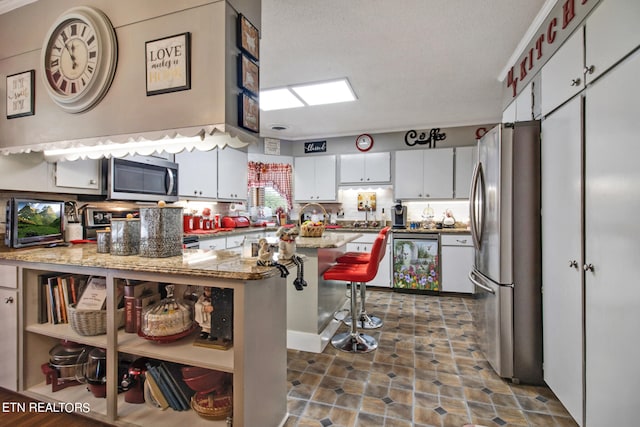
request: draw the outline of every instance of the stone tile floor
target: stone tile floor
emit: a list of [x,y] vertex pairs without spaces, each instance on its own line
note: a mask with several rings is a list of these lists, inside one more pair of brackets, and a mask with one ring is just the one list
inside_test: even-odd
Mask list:
[[[461,427],[468,423],[486,426],[577,426],[549,388],[513,384],[497,376],[477,348],[472,321],[472,299],[468,298],[395,293],[368,289],[367,310],[385,320],[382,329],[367,332],[379,341],[379,349],[367,354],[354,354],[337,351],[329,344],[323,353],[319,354],[288,350],[288,410],[290,415],[285,427],[322,426],[400,427],[420,426]],[[343,324],[339,331],[348,329]]]

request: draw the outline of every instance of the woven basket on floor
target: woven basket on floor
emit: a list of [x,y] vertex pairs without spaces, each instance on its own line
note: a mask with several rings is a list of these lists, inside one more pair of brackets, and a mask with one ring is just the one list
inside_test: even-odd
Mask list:
[[[69,322],[73,330],[80,335],[87,336],[91,336],[105,334],[107,329],[106,314],[106,310],[76,310],[75,305],[69,305],[67,311],[69,318]],[[116,310],[118,328],[123,327],[125,318],[124,313],[124,308]]]

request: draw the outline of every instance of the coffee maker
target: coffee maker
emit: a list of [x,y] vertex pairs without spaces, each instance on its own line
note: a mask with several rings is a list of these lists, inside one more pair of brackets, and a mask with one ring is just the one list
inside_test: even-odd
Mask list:
[[396,201],[397,204],[393,206],[392,214],[393,216],[393,220],[392,229],[405,229],[407,221],[407,211],[406,207],[402,205],[401,199]]

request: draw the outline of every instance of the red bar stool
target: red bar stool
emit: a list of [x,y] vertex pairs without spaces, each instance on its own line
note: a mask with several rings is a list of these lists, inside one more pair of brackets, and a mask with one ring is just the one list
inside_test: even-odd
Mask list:
[[345,352],[364,353],[371,352],[377,348],[378,342],[372,337],[359,332],[357,328],[358,320],[358,315],[356,305],[356,284],[359,283],[363,284],[372,280],[377,274],[381,253],[384,254],[383,247],[384,237],[378,236],[373,245],[369,262],[366,264],[337,264],[328,269],[323,276],[325,280],[332,280],[347,281],[351,283],[351,320],[350,331],[338,334],[332,338],[331,343],[334,347]]
[[[365,329],[374,329],[382,327],[383,321],[378,317],[369,315],[366,311],[366,283],[360,283],[360,298],[361,300],[360,311],[358,319],[358,327]],[[366,264],[370,261],[371,253],[353,252],[348,252],[336,259],[339,264]],[[382,250],[381,249],[378,263],[384,258],[385,250],[389,234],[388,233],[391,227],[385,227],[379,232],[378,237],[383,237]],[[350,325],[351,323],[351,318],[347,318],[343,319],[345,324]]]

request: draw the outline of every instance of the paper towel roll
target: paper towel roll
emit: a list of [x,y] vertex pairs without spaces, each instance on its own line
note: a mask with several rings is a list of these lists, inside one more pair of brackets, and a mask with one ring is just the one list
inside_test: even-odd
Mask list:
[[83,240],[83,226],[79,223],[68,223],[65,229],[65,241],[69,242],[76,240]]

